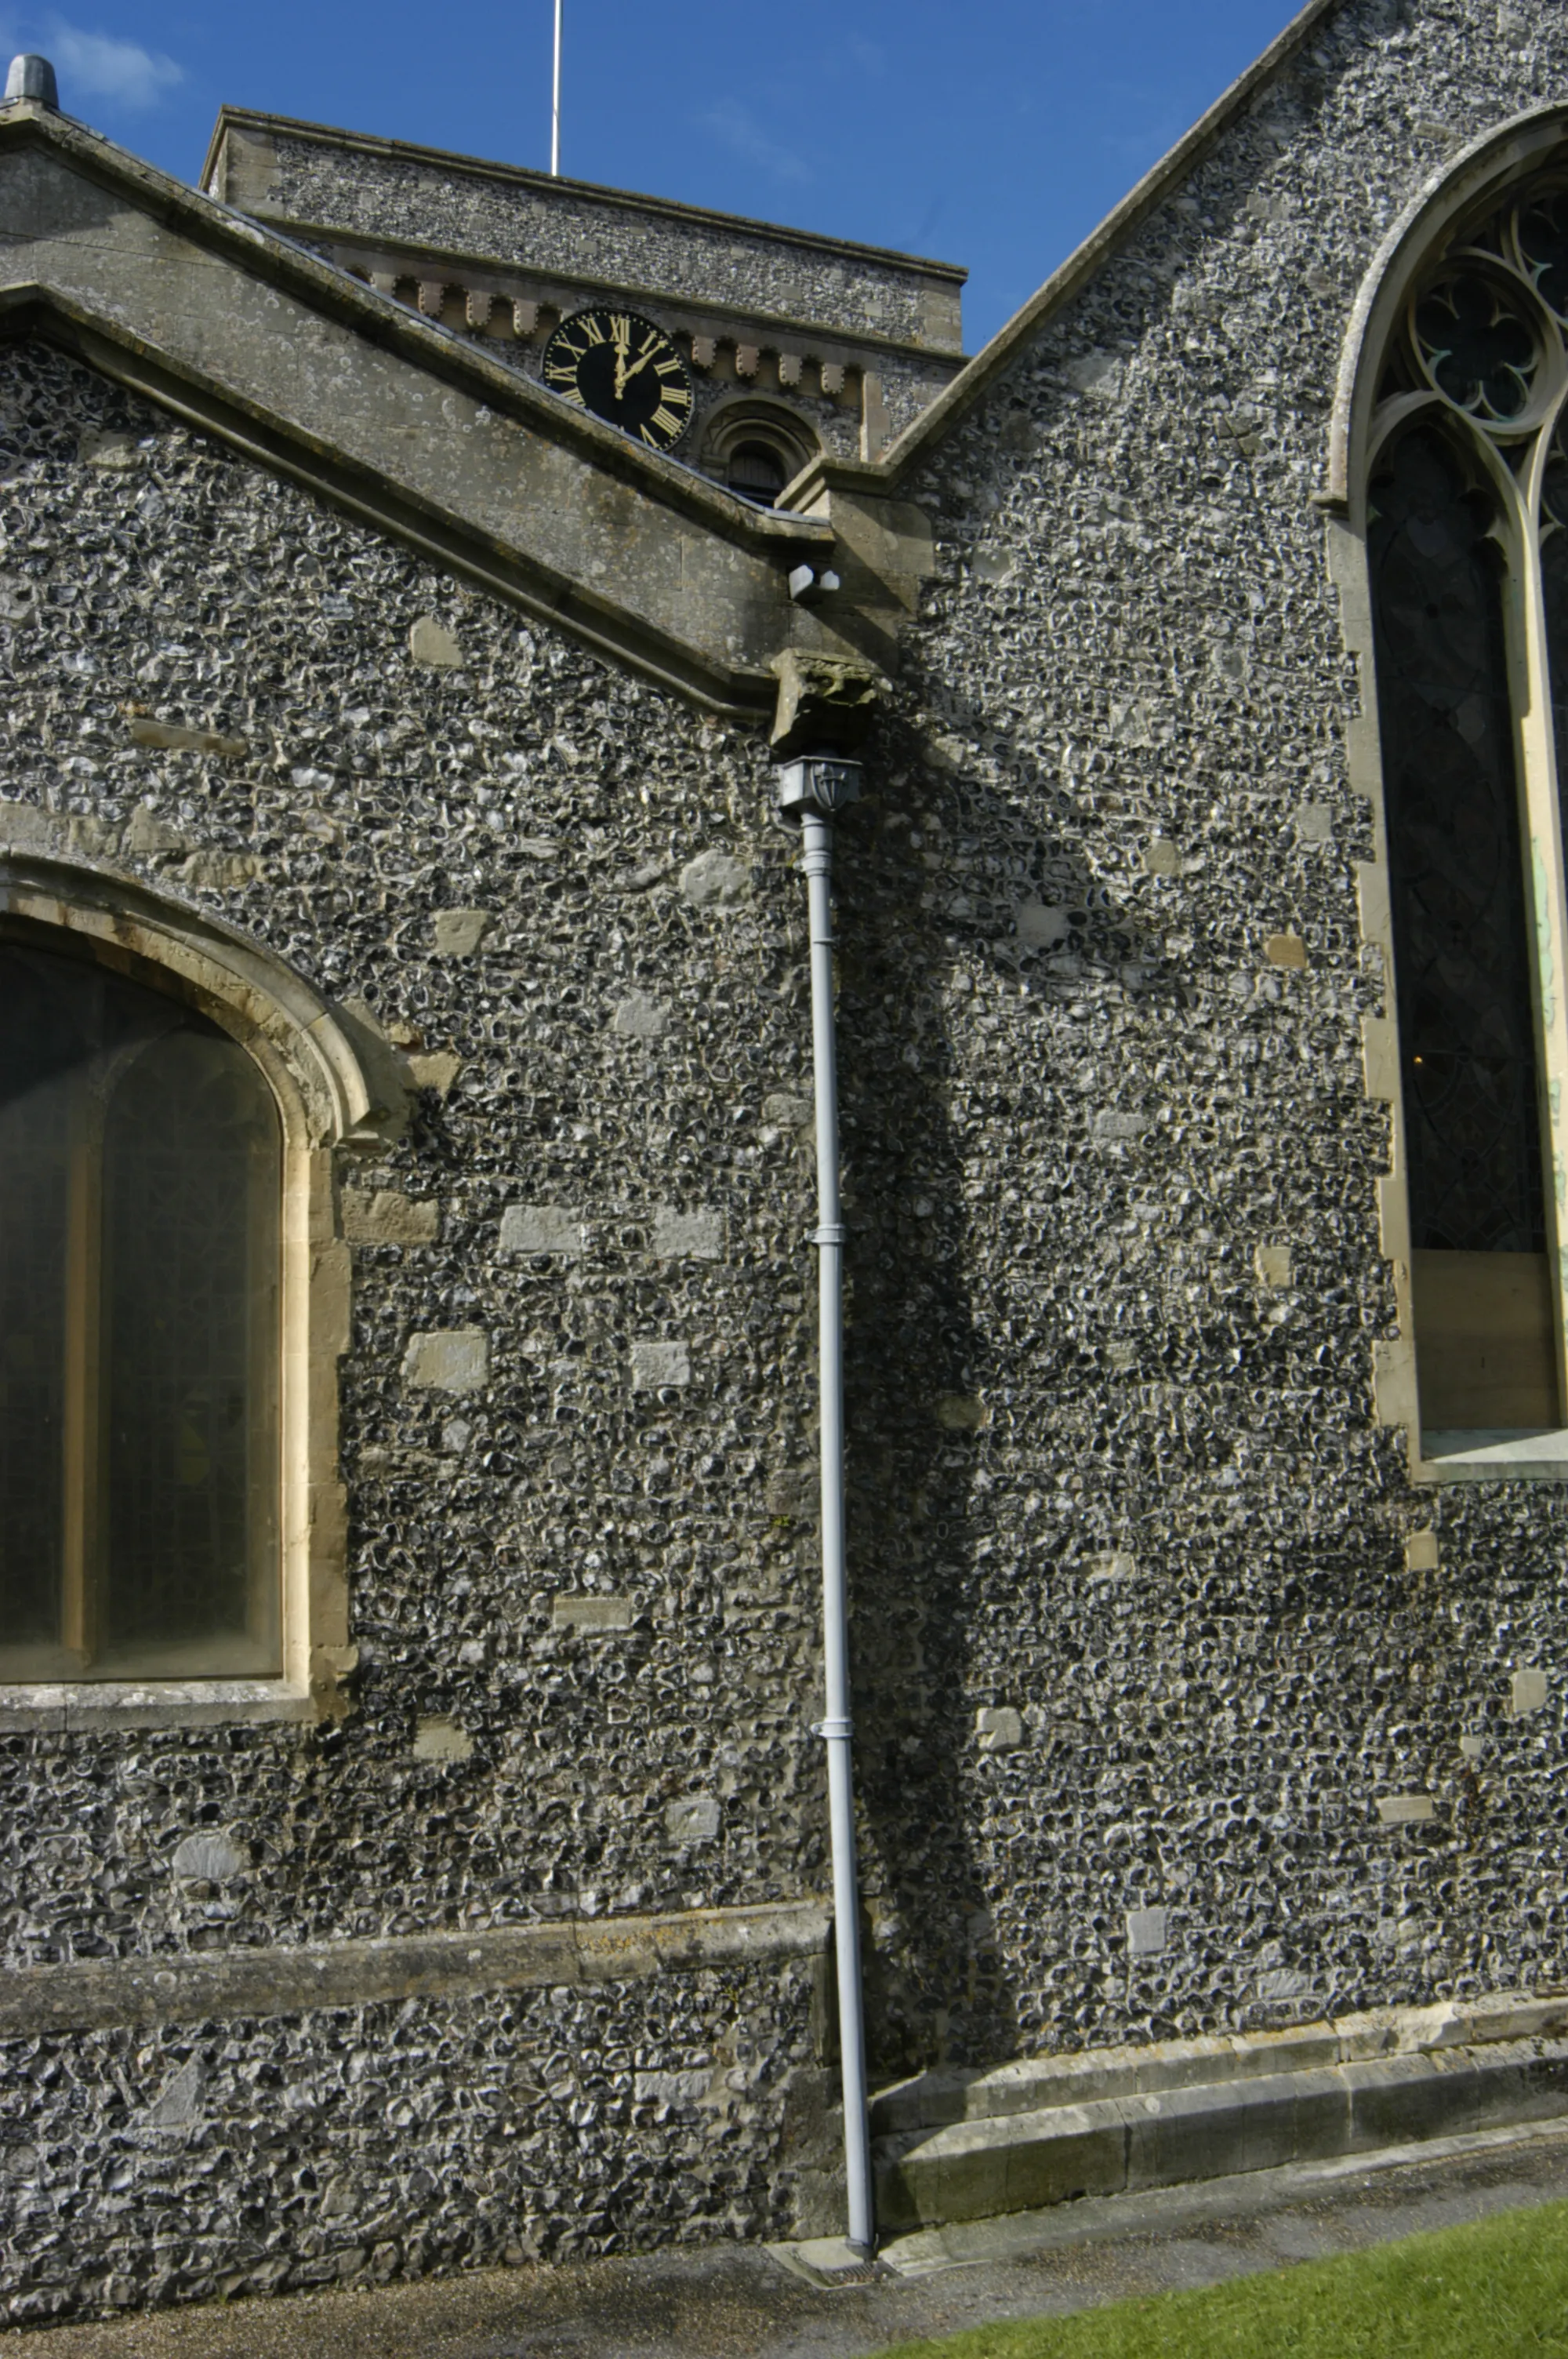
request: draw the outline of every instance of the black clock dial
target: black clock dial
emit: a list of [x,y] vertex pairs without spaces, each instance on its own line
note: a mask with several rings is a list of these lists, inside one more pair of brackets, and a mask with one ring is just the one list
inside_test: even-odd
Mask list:
[[672,449],[686,430],[693,412],[692,382],[674,345],[662,328],[635,314],[594,306],[564,321],[550,339],[544,354],[543,379],[553,389],[654,450]]

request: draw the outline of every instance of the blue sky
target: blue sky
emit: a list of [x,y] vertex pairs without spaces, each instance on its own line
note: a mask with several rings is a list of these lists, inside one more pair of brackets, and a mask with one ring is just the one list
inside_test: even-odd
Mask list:
[[[966,337],[975,350],[1291,17],[1294,0],[795,0],[771,12],[748,0],[567,0],[563,170],[582,178],[967,263]],[[0,27],[9,49],[39,48],[56,60],[65,109],[178,176],[196,178],[217,105],[225,101],[537,167],[547,167],[552,0],[451,0],[435,19],[406,0],[272,0],[266,7],[192,6],[189,0],[114,0],[30,14],[0,0]]]

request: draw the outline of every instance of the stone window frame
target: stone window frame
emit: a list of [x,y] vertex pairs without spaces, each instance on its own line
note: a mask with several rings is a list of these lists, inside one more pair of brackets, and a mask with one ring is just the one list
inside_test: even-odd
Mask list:
[[215,1022],[251,1055],[273,1090],[282,1130],[279,1535],[283,1665],[280,1677],[0,1683],[0,1728],[81,1730],[341,1718],[356,1655],[349,1636],[346,1496],[339,1468],[339,1358],[349,1348],[351,1260],[337,1218],[337,1158],[341,1151],[383,1153],[407,1119],[408,1081],[394,1053],[367,1026],[328,1000],[290,965],[236,928],[134,880],[91,864],[0,844],[0,919],[46,946],[50,936],[84,947],[103,963],[178,997]]
[[[1568,1481],[1568,1428],[1428,1456],[1423,1440],[1417,1382],[1407,1154],[1395,995],[1392,906],[1374,648],[1373,601],[1368,550],[1368,488],[1378,456],[1390,435],[1426,408],[1447,413],[1437,394],[1378,399],[1386,361],[1424,276],[1521,184],[1549,172],[1568,181],[1568,104],[1535,108],[1479,138],[1433,174],[1387,234],[1361,285],[1343,348],[1330,429],[1326,482],[1315,496],[1327,519],[1329,574],[1338,592],[1344,645],[1357,667],[1361,697],[1346,745],[1350,785],[1370,803],[1376,856],[1357,869],[1362,940],[1381,956],[1385,1014],[1362,1018],[1365,1093],[1390,1109],[1390,1168],[1376,1187],[1381,1249],[1392,1270],[1398,1334],[1372,1345],[1377,1421],[1406,1431],[1411,1479],[1423,1484],[1512,1480]],[[1543,883],[1526,894],[1537,973],[1568,976],[1568,893],[1534,511],[1540,467],[1523,490],[1501,461],[1487,471],[1499,495],[1521,815],[1546,849]],[[1553,1180],[1568,1176],[1568,996],[1559,990],[1545,1021],[1537,987],[1537,1040],[1545,1103],[1555,1093],[1559,1118],[1542,1117],[1548,1223],[1552,1223]],[[1549,1235],[1562,1400],[1568,1404],[1568,1226]],[[1552,387],[1532,427],[1543,452],[1568,408],[1568,371],[1554,369]]]
[[736,449],[746,442],[759,442],[772,450],[784,470],[782,488],[786,488],[803,470],[824,455],[822,440],[801,412],[766,396],[743,392],[720,398],[708,411],[703,421],[698,468],[717,482],[727,484],[730,461]]

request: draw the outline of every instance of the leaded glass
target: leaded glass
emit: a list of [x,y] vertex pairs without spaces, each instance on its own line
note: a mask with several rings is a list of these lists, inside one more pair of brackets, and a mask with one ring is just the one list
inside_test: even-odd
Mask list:
[[1456,407],[1487,421],[1509,421],[1526,410],[1540,360],[1539,345],[1518,304],[1488,273],[1468,271],[1442,278],[1427,290],[1415,308],[1415,339],[1433,383]]
[[1400,436],[1373,484],[1369,537],[1407,1133],[1412,1248],[1476,1252],[1539,1252],[1544,1248],[1542,1183],[1519,808],[1501,592],[1488,505],[1441,430],[1422,424]]
[[261,1072],[234,1041],[201,1016],[124,976],[27,942],[0,943],[0,1676],[19,1679],[266,1674],[278,1669],[276,1495],[281,1145],[276,1110]]

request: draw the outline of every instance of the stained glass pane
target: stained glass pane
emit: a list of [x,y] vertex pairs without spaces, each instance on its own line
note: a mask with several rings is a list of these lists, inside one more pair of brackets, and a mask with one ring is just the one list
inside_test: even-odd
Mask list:
[[1542,1182],[1518,790],[1497,550],[1487,538],[1490,511],[1442,434],[1425,426],[1401,436],[1373,484],[1370,544],[1408,1147],[1412,1248],[1480,1252],[1539,1252],[1544,1248]]
[[0,1540],[0,1678],[265,1675],[278,1669],[276,1549],[279,1124],[265,1079],[238,1045],[200,1016],[125,977],[30,945],[0,946],[0,1310],[16,1344],[0,1343],[0,1511],[7,1510]]
[[103,1351],[107,1373],[104,1658],[138,1664],[150,1652],[189,1671],[276,1669],[275,1582],[256,1577],[275,1553],[270,1508],[276,1480],[270,1375],[277,1359],[276,1210],[279,1191],[277,1116],[262,1075],[237,1045],[212,1030],[187,1027],[150,1045],[121,1077],[111,1099],[104,1153]]
[[9,1646],[28,1651],[28,1662],[14,1667],[12,1676],[50,1675],[59,1641],[60,1567],[63,1348],[69,1110],[71,1088],[91,1051],[67,1005],[26,955],[0,945],[0,1632]]

